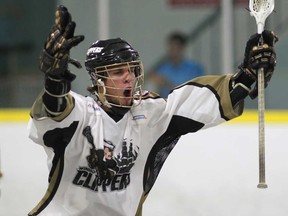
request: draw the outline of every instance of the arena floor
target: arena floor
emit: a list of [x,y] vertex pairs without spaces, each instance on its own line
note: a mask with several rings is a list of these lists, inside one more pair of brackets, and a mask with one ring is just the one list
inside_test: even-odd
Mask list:
[[[257,124],[227,123],[220,126],[182,137],[179,143],[166,162],[161,173],[144,206],[144,216],[232,216],[288,216],[288,188],[287,184],[288,180],[288,124],[266,124],[266,178],[268,185],[268,189],[258,189],[258,133]],[[42,197],[46,189],[48,172],[46,167],[45,154],[42,148],[32,143],[28,138],[26,127],[27,123],[0,123],[1,168],[4,175],[0,180],[1,195],[0,202],[0,216],[22,216],[27,214],[38,202]]]

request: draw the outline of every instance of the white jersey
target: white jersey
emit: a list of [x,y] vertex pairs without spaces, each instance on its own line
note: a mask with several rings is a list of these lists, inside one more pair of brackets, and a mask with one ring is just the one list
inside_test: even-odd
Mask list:
[[48,155],[50,172],[49,179],[49,186],[46,194],[36,207],[28,215],[63,216],[93,216],[97,215],[106,216],[128,216],[141,215],[143,203],[155,181],[165,160],[182,135],[219,124],[237,116],[242,112],[242,108],[237,112],[233,109],[231,104],[228,85],[231,75],[223,76],[209,76],[197,78],[178,87],[171,92],[166,100],[155,95],[145,94],[140,105],[131,108],[117,123],[90,97],[84,97],[71,91],[69,105],[61,116],[53,119],[46,116],[40,96],[36,101],[31,112],[32,117],[29,123],[29,134],[31,139],[44,147]]

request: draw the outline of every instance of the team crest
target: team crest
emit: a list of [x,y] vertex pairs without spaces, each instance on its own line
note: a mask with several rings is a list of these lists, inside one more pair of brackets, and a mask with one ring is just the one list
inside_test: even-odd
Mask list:
[[83,131],[83,134],[87,139],[90,145],[90,154],[86,157],[88,166],[86,167],[80,167],[77,171],[77,173],[73,181],[74,184],[89,188],[95,191],[102,189],[102,191],[106,191],[110,189],[112,191],[125,189],[129,185],[130,181],[130,171],[133,166],[138,155],[139,149],[137,145],[135,150],[133,146],[132,140],[128,141],[124,138],[122,145],[122,150],[119,154],[115,155],[114,154],[115,145],[110,141],[104,139],[104,149],[96,149],[91,131],[91,127],[87,126]]

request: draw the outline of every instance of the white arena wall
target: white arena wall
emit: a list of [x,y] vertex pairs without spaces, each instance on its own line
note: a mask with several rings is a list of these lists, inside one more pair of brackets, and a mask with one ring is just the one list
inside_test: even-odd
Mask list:
[[[144,206],[144,216],[157,216],[161,215],[170,216],[232,216],[288,216],[287,202],[288,198],[288,150],[288,123],[287,116],[276,117],[277,121],[266,121],[266,171],[267,189],[258,189],[258,133],[257,122],[234,121],[193,134],[183,136],[164,165],[159,177]],[[27,126],[27,121],[16,122],[6,121],[0,113],[0,129],[1,169],[4,175],[0,180],[1,195],[0,200],[0,216],[19,216],[26,215],[38,202],[46,191],[48,171],[46,165],[46,157],[42,148],[28,139]]]

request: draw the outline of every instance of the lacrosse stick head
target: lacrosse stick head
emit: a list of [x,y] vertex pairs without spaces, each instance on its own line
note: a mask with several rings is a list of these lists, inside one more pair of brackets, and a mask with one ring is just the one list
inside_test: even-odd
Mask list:
[[257,26],[257,31],[260,35],[263,31],[265,26],[265,21],[266,19],[274,9],[274,0],[249,0],[249,3],[250,15],[255,17],[256,22]]

